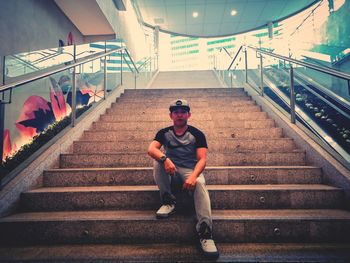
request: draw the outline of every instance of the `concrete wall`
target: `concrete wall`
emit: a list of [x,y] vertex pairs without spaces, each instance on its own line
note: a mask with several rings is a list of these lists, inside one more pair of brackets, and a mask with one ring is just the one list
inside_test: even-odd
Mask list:
[[[72,32],[76,43],[78,44],[83,43],[84,39],[83,36],[80,32],[70,21],[54,2],[53,0],[9,0],[11,1],[0,0],[0,37],[1,41],[0,48],[0,56],[2,56],[42,49],[57,47],[58,45],[58,40],[62,39],[66,44],[68,32]],[[2,69],[0,75],[2,81]]]
[[146,43],[146,38],[143,30],[138,22],[137,17],[135,13],[130,0],[124,0],[126,7],[126,11],[115,11],[114,3],[112,1],[102,0],[96,0],[102,11],[111,25],[116,33],[118,38],[122,38],[126,44],[129,51],[134,61],[137,61],[146,56],[149,56],[149,45],[150,44]]

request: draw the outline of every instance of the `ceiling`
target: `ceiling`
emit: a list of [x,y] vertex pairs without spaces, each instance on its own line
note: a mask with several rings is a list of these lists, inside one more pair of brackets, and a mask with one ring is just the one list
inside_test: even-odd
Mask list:
[[108,35],[115,34],[114,30],[109,23],[107,19],[99,7],[98,3],[94,0],[54,0],[57,5],[66,15],[74,24],[84,36],[99,35]]
[[[263,26],[271,22],[278,21],[300,11],[313,4],[320,1],[310,0],[134,0],[134,4],[138,9],[144,24],[152,27],[159,26],[162,31],[185,35],[204,37],[226,36],[249,31]],[[231,10],[234,10],[238,13],[232,17]],[[197,12],[198,16],[194,19],[193,12]]]

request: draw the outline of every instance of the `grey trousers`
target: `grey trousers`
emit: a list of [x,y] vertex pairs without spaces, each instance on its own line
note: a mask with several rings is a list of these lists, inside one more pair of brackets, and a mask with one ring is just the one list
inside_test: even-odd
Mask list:
[[[197,179],[196,186],[193,195],[197,219],[196,229],[198,233],[200,225],[204,221],[212,230],[211,204],[208,191],[206,188],[205,179],[202,172]],[[155,181],[158,186],[160,194],[162,200],[165,194],[172,195],[171,188],[171,175],[167,174],[164,168],[164,165],[158,162],[159,161],[154,161],[154,167],[153,174]],[[173,176],[173,180],[180,182],[182,184],[178,186],[182,188],[182,185],[192,172],[194,170],[188,168],[176,167],[178,172]]]

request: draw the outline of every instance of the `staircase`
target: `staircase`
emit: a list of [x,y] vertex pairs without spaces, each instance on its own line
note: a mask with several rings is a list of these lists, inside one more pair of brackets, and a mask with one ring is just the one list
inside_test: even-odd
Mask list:
[[[62,262],[117,262],[122,261],[159,262],[176,261],[197,262],[205,260],[195,248],[194,217],[193,207],[164,220],[157,220],[154,213],[160,206],[159,194],[152,177],[152,161],[147,155],[147,148],[158,129],[171,125],[168,113],[169,101],[180,97],[185,98],[190,102],[192,114],[189,123],[206,133],[209,149],[208,160],[205,174],[213,210],[214,236],[221,254],[218,261],[235,262],[254,262],[258,261],[281,262],[347,262],[350,258],[350,212],[345,210],[345,195],[341,189],[322,183],[322,172],[320,168],[306,165],[304,152],[297,149],[292,139],[283,136],[283,132],[250,98],[242,89],[177,89],[126,90],[124,94],[83,136],[79,141],[74,142],[72,153],[61,155],[60,168],[44,171],[42,187],[21,194],[21,212],[0,219],[0,261],[38,260],[42,262],[50,259]],[[187,208],[188,201],[180,194],[179,207]]]

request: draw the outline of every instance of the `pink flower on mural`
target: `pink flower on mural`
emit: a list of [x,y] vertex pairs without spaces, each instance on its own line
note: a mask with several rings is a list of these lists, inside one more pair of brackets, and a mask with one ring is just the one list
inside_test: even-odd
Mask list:
[[59,121],[66,117],[67,113],[67,109],[66,105],[65,98],[61,89],[58,85],[55,79],[54,79],[50,77],[50,97],[52,109],[55,117],[56,121]]
[[24,102],[21,113],[15,125],[18,129],[23,139],[30,139],[42,131],[55,120],[50,104],[42,97],[33,95],[31,96]]

